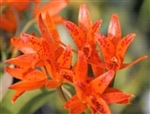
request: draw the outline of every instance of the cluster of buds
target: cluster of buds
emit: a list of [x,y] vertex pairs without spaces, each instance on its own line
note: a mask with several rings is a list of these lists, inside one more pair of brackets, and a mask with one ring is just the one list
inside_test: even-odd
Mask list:
[[[113,87],[114,78],[117,71],[127,67],[131,66],[140,61],[148,57],[145,55],[130,63],[123,63],[125,54],[128,47],[133,40],[136,34],[130,34],[122,38],[120,25],[119,20],[117,14],[113,14],[109,26],[108,31],[108,35],[106,36],[98,32],[102,22],[102,20],[99,20],[92,24],[90,14],[85,4],[82,4],[79,9],[78,24],[77,25],[70,21],[63,21],[66,28],[70,34],[78,50],[72,49],[71,45],[67,45],[61,41],[61,38],[56,28],[56,26],[52,18],[48,12],[42,13],[38,16],[38,23],[39,27],[42,37],[37,37],[34,35],[22,33],[19,38],[15,37],[11,39],[11,43],[23,53],[23,54],[17,57],[6,60],[6,63],[13,64],[15,65],[15,68],[5,67],[6,72],[7,72],[14,77],[21,80],[8,88],[17,91],[12,98],[13,104],[19,96],[20,97],[24,92],[44,87],[48,89],[57,88],[61,87],[63,84],[68,83],[72,85],[75,89],[76,93],[64,103],[63,107],[69,110],[70,114],[79,114],[83,112],[90,107],[91,113],[94,114],[100,113],[103,114],[110,114],[111,112],[108,104],[118,103],[116,104],[130,104],[130,99],[135,95],[126,93],[118,89]],[[77,55],[77,59],[74,65],[72,61],[73,53]]]

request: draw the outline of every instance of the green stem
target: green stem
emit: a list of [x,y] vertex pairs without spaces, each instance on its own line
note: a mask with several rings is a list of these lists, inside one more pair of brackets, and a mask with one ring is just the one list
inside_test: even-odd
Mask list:
[[27,31],[29,27],[30,29],[30,25],[31,27],[36,21],[35,17],[34,19],[33,17],[24,27],[20,33],[23,33]]
[[67,98],[65,96],[61,86],[56,89],[62,101],[65,103],[67,102]]

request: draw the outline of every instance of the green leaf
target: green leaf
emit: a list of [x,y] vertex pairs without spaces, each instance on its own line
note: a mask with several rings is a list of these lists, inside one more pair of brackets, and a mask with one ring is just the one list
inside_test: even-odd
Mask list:
[[26,114],[24,113],[32,114],[38,109],[50,100],[51,94],[51,93],[55,91],[51,90],[47,90],[43,88],[41,89],[26,92],[21,96],[20,96],[13,105],[11,102],[11,97],[13,96],[14,92],[13,90],[9,90],[5,95],[0,103],[0,113],[5,114]]

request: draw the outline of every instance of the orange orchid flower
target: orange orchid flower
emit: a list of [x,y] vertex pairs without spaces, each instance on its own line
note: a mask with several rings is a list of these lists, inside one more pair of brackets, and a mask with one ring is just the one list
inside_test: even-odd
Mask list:
[[[101,60],[96,49],[96,44],[95,33],[98,33],[98,31],[101,25],[102,21],[103,20],[99,20],[94,23],[94,24],[92,23],[90,14],[85,4],[82,4],[80,7],[78,19],[78,26],[72,22],[68,21],[66,21],[64,22],[67,29],[71,35],[76,45],[79,50],[83,51],[87,58],[90,64],[91,63],[101,63]],[[95,76],[98,76],[104,72],[104,71],[103,67],[96,66],[93,64],[91,64],[92,69]]]
[[[81,113],[87,109],[88,105],[91,107],[91,112],[94,114],[95,114],[98,112],[104,114],[110,114],[111,112],[109,108],[108,104],[117,103],[123,104],[127,104],[129,103],[129,99],[133,97],[133,95],[124,93],[117,89],[113,88],[108,88],[109,85],[111,81],[114,77],[114,72],[115,71],[111,70],[95,78],[89,82],[85,81],[87,80],[87,63],[85,55],[81,52],[79,50],[78,56],[78,60],[76,66],[73,71],[75,75],[73,79],[73,83],[75,87],[76,91],[76,95],[73,96],[69,101],[65,103],[64,108],[69,109],[70,113],[71,114],[77,113]],[[76,106],[80,106],[80,108],[76,108]],[[81,71],[82,69],[82,73]]]
[[17,14],[20,20],[21,14],[22,12],[28,9],[29,6],[30,8],[30,3],[33,2],[34,2],[34,7],[33,12],[36,18],[37,16],[38,18],[39,14],[43,13],[44,18],[45,17],[45,13],[48,12],[49,12],[53,19],[54,19],[55,23],[62,23],[64,19],[59,15],[58,16],[59,11],[63,9],[63,8],[67,6],[68,2],[68,0],[58,0],[60,1],[51,0],[45,4],[41,7],[39,7],[41,2],[41,0],[23,0],[18,2],[18,0],[5,0],[1,1],[1,3],[0,7],[4,6],[5,4],[6,6],[6,7],[4,11],[5,12],[1,14],[0,19],[1,17],[0,24],[1,22],[0,27],[1,28],[10,32],[14,32],[16,30],[17,24],[16,16]]
[[2,0],[1,3],[1,4],[0,8],[5,7],[4,10],[0,16],[1,20],[0,21],[1,25],[0,23],[0,28],[6,30],[10,32],[14,32],[16,30],[17,24],[17,20],[15,19],[17,19],[16,15],[18,15],[19,19],[21,15],[21,12],[27,10],[29,6],[29,4],[31,0],[23,0],[19,2],[17,1],[19,0]]
[[116,70],[114,71],[121,69],[131,66],[140,61],[146,58],[148,57],[146,55],[142,56],[136,60],[132,62],[127,64],[125,63],[123,63],[125,54],[127,49],[128,48],[130,44],[133,40],[135,36],[135,34],[130,34],[121,39],[121,30],[119,20],[117,14],[113,14],[113,15],[110,22],[108,31],[108,35],[107,37],[101,34],[96,34],[98,43],[99,43],[101,49],[105,64],[106,64],[106,68],[109,70]]
[[[22,81],[11,86],[8,88],[16,90],[18,92],[13,96],[12,101],[13,102],[15,102],[16,99],[26,91],[27,91],[40,88],[43,86],[45,86],[48,88],[56,88],[60,86],[61,84],[66,82],[67,81],[72,82],[72,77],[69,76],[71,75],[63,74],[64,78],[60,73],[60,68],[62,71],[70,68],[71,64],[71,60],[72,56],[71,53],[71,49],[69,45],[62,53],[55,63],[55,61],[54,59],[52,64],[50,60],[51,59],[45,59],[51,56],[44,57],[46,56],[44,52],[43,54],[44,54],[43,58],[46,60],[43,60],[40,65],[39,63],[38,65],[41,69],[41,71],[36,69],[33,69],[31,60],[32,61],[34,61],[36,55],[34,54],[36,53],[29,53],[19,56],[20,57],[10,59],[5,62],[9,63],[14,64],[18,67],[16,68],[12,68],[6,67],[5,70],[7,72],[14,77],[21,80]],[[45,65],[48,75],[46,72],[44,68]],[[50,80],[49,78],[50,75]],[[45,49],[44,51],[46,51]],[[38,86],[37,84],[38,82]]]
[[[59,35],[57,31],[54,23],[48,13],[47,12],[45,21],[44,22],[41,16],[39,16],[39,26],[42,34],[42,38],[41,38],[31,35],[23,33],[20,38],[13,38],[11,39],[11,43],[23,53],[21,56],[7,60],[6,62],[17,66],[17,68],[10,68],[6,67],[5,70],[10,74],[16,78],[20,79],[22,81],[20,82],[10,86],[10,89],[13,89],[17,91],[17,92],[12,99],[13,102],[21,95],[26,91],[39,88],[43,86],[45,86],[48,88],[55,88],[59,87],[62,83],[68,82],[72,82],[73,78],[71,72],[67,71],[71,68],[72,54],[71,46],[63,47],[58,43],[55,42],[60,40]],[[41,71],[36,69],[36,68],[40,68],[42,70]],[[65,74],[64,75],[63,71],[66,71]],[[36,86],[37,82],[38,83],[40,84]],[[34,81],[35,75],[37,79],[35,79]],[[61,74],[63,73],[63,77]]]

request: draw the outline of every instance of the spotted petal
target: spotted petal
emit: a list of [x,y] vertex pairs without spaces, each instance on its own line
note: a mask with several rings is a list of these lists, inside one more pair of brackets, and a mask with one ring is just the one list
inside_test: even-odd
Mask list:
[[113,14],[109,25],[108,32],[108,37],[113,43],[115,45],[118,43],[121,38],[121,30],[119,20],[117,14]]
[[86,39],[84,34],[83,31],[82,32],[80,28],[78,28],[78,26],[73,23],[69,21],[66,21],[64,22],[66,27],[71,35],[77,47],[77,48],[81,49],[86,42]]
[[107,72],[94,79],[87,85],[86,90],[89,95],[91,92],[95,92],[101,94],[103,93],[106,88],[107,88],[114,76],[114,72],[115,71],[111,70]]
[[36,81],[22,81],[17,83],[10,86],[9,89],[13,89],[19,91],[24,91],[37,89],[43,87],[45,83],[45,78],[44,80]]
[[67,46],[66,48],[60,56],[57,61],[57,63],[60,68],[69,69],[71,67],[72,53],[71,46]]
[[133,40],[135,36],[135,34],[130,34],[126,36],[119,41],[117,45],[116,55],[118,55],[121,61],[122,63],[126,52],[126,51],[130,44]]
[[92,22],[89,11],[88,10],[85,4],[83,4],[80,6],[78,20],[78,24],[79,28],[85,33],[88,33],[89,28],[92,26]]
[[102,54],[105,61],[107,64],[107,60],[111,60],[111,59],[115,54],[115,48],[112,42],[107,38],[103,35],[101,34],[94,34],[97,36],[97,40],[101,48]]

